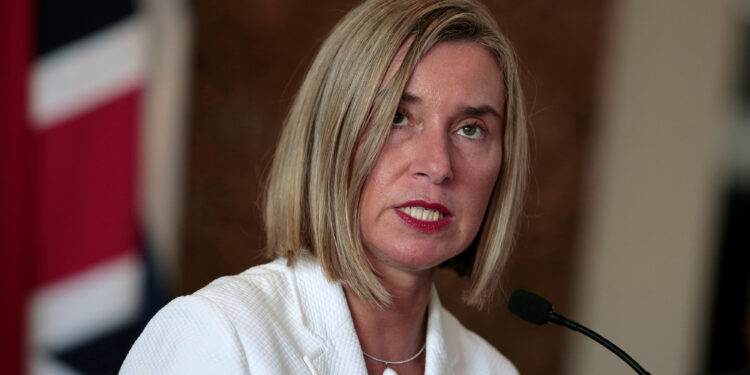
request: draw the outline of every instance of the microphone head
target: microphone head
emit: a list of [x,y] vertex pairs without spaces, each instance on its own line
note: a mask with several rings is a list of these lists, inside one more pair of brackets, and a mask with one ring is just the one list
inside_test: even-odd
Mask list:
[[510,299],[508,305],[509,310],[515,315],[528,322],[539,325],[545,324],[549,321],[552,311],[552,307],[551,303],[542,297],[523,289],[515,290]]

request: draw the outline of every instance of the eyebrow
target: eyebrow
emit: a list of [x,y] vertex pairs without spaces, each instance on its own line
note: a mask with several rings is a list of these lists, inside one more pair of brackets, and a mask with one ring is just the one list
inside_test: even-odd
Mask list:
[[412,94],[405,91],[402,94],[401,101],[407,103],[418,103],[422,101],[422,99],[417,96]]
[[[475,116],[480,117],[484,115],[491,115],[501,120],[502,120],[502,116],[499,112],[489,105],[481,105],[477,107],[471,106],[465,106],[461,108],[460,113],[471,116]],[[408,92],[404,91],[401,97],[401,101],[407,103],[419,103],[423,100],[421,98]]]
[[488,114],[493,116],[501,120],[502,120],[502,117],[495,109],[488,105],[482,105],[478,107],[466,106],[461,109],[461,113],[467,115],[480,117]]

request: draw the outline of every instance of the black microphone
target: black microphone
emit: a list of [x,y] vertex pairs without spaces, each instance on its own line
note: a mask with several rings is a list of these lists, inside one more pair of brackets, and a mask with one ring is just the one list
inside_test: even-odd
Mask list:
[[651,375],[647,371],[642,368],[636,361],[618,347],[608,340],[595,332],[576,322],[569,320],[563,316],[554,312],[551,303],[545,299],[531,292],[521,289],[517,289],[512,295],[507,306],[511,312],[522,319],[533,324],[542,325],[549,322],[564,326],[578,332],[582,333],[596,341],[611,351],[623,360],[639,374],[644,375]]

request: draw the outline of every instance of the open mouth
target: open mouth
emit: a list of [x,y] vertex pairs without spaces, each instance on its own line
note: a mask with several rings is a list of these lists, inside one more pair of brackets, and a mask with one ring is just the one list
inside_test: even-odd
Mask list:
[[403,204],[395,210],[399,217],[409,226],[418,231],[428,233],[432,233],[440,231],[448,227],[452,220],[450,211],[444,206],[438,203],[430,203],[423,201],[411,201]]
[[430,209],[422,207],[416,206],[407,206],[398,208],[398,210],[404,213],[412,218],[423,221],[432,222],[437,221],[441,219],[446,216],[442,212],[436,209]]

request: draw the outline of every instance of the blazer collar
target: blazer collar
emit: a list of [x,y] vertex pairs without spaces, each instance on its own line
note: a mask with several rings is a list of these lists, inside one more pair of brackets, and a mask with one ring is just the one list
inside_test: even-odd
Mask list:
[[437,291],[433,284],[431,291],[431,297],[428,308],[428,317],[427,326],[425,375],[432,375],[451,374],[459,358],[460,352],[454,342],[446,340],[449,334],[442,306],[439,299]]
[[293,266],[301,313],[306,326],[316,338],[316,345],[310,346],[303,359],[313,374],[366,374],[366,368],[360,345],[341,284],[329,281],[326,277],[317,259],[307,254],[299,257]]
[[[295,263],[293,273],[299,299],[299,307],[303,321],[314,337],[306,348],[303,359],[313,374],[335,374],[339,373],[356,374],[366,374],[366,367],[359,342],[341,284],[327,279],[317,259],[309,255],[302,255]],[[436,288],[432,285],[427,325],[425,375],[439,375],[451,373],[458,360],[459,351],[453,342],[446,342],[446,321]]]

